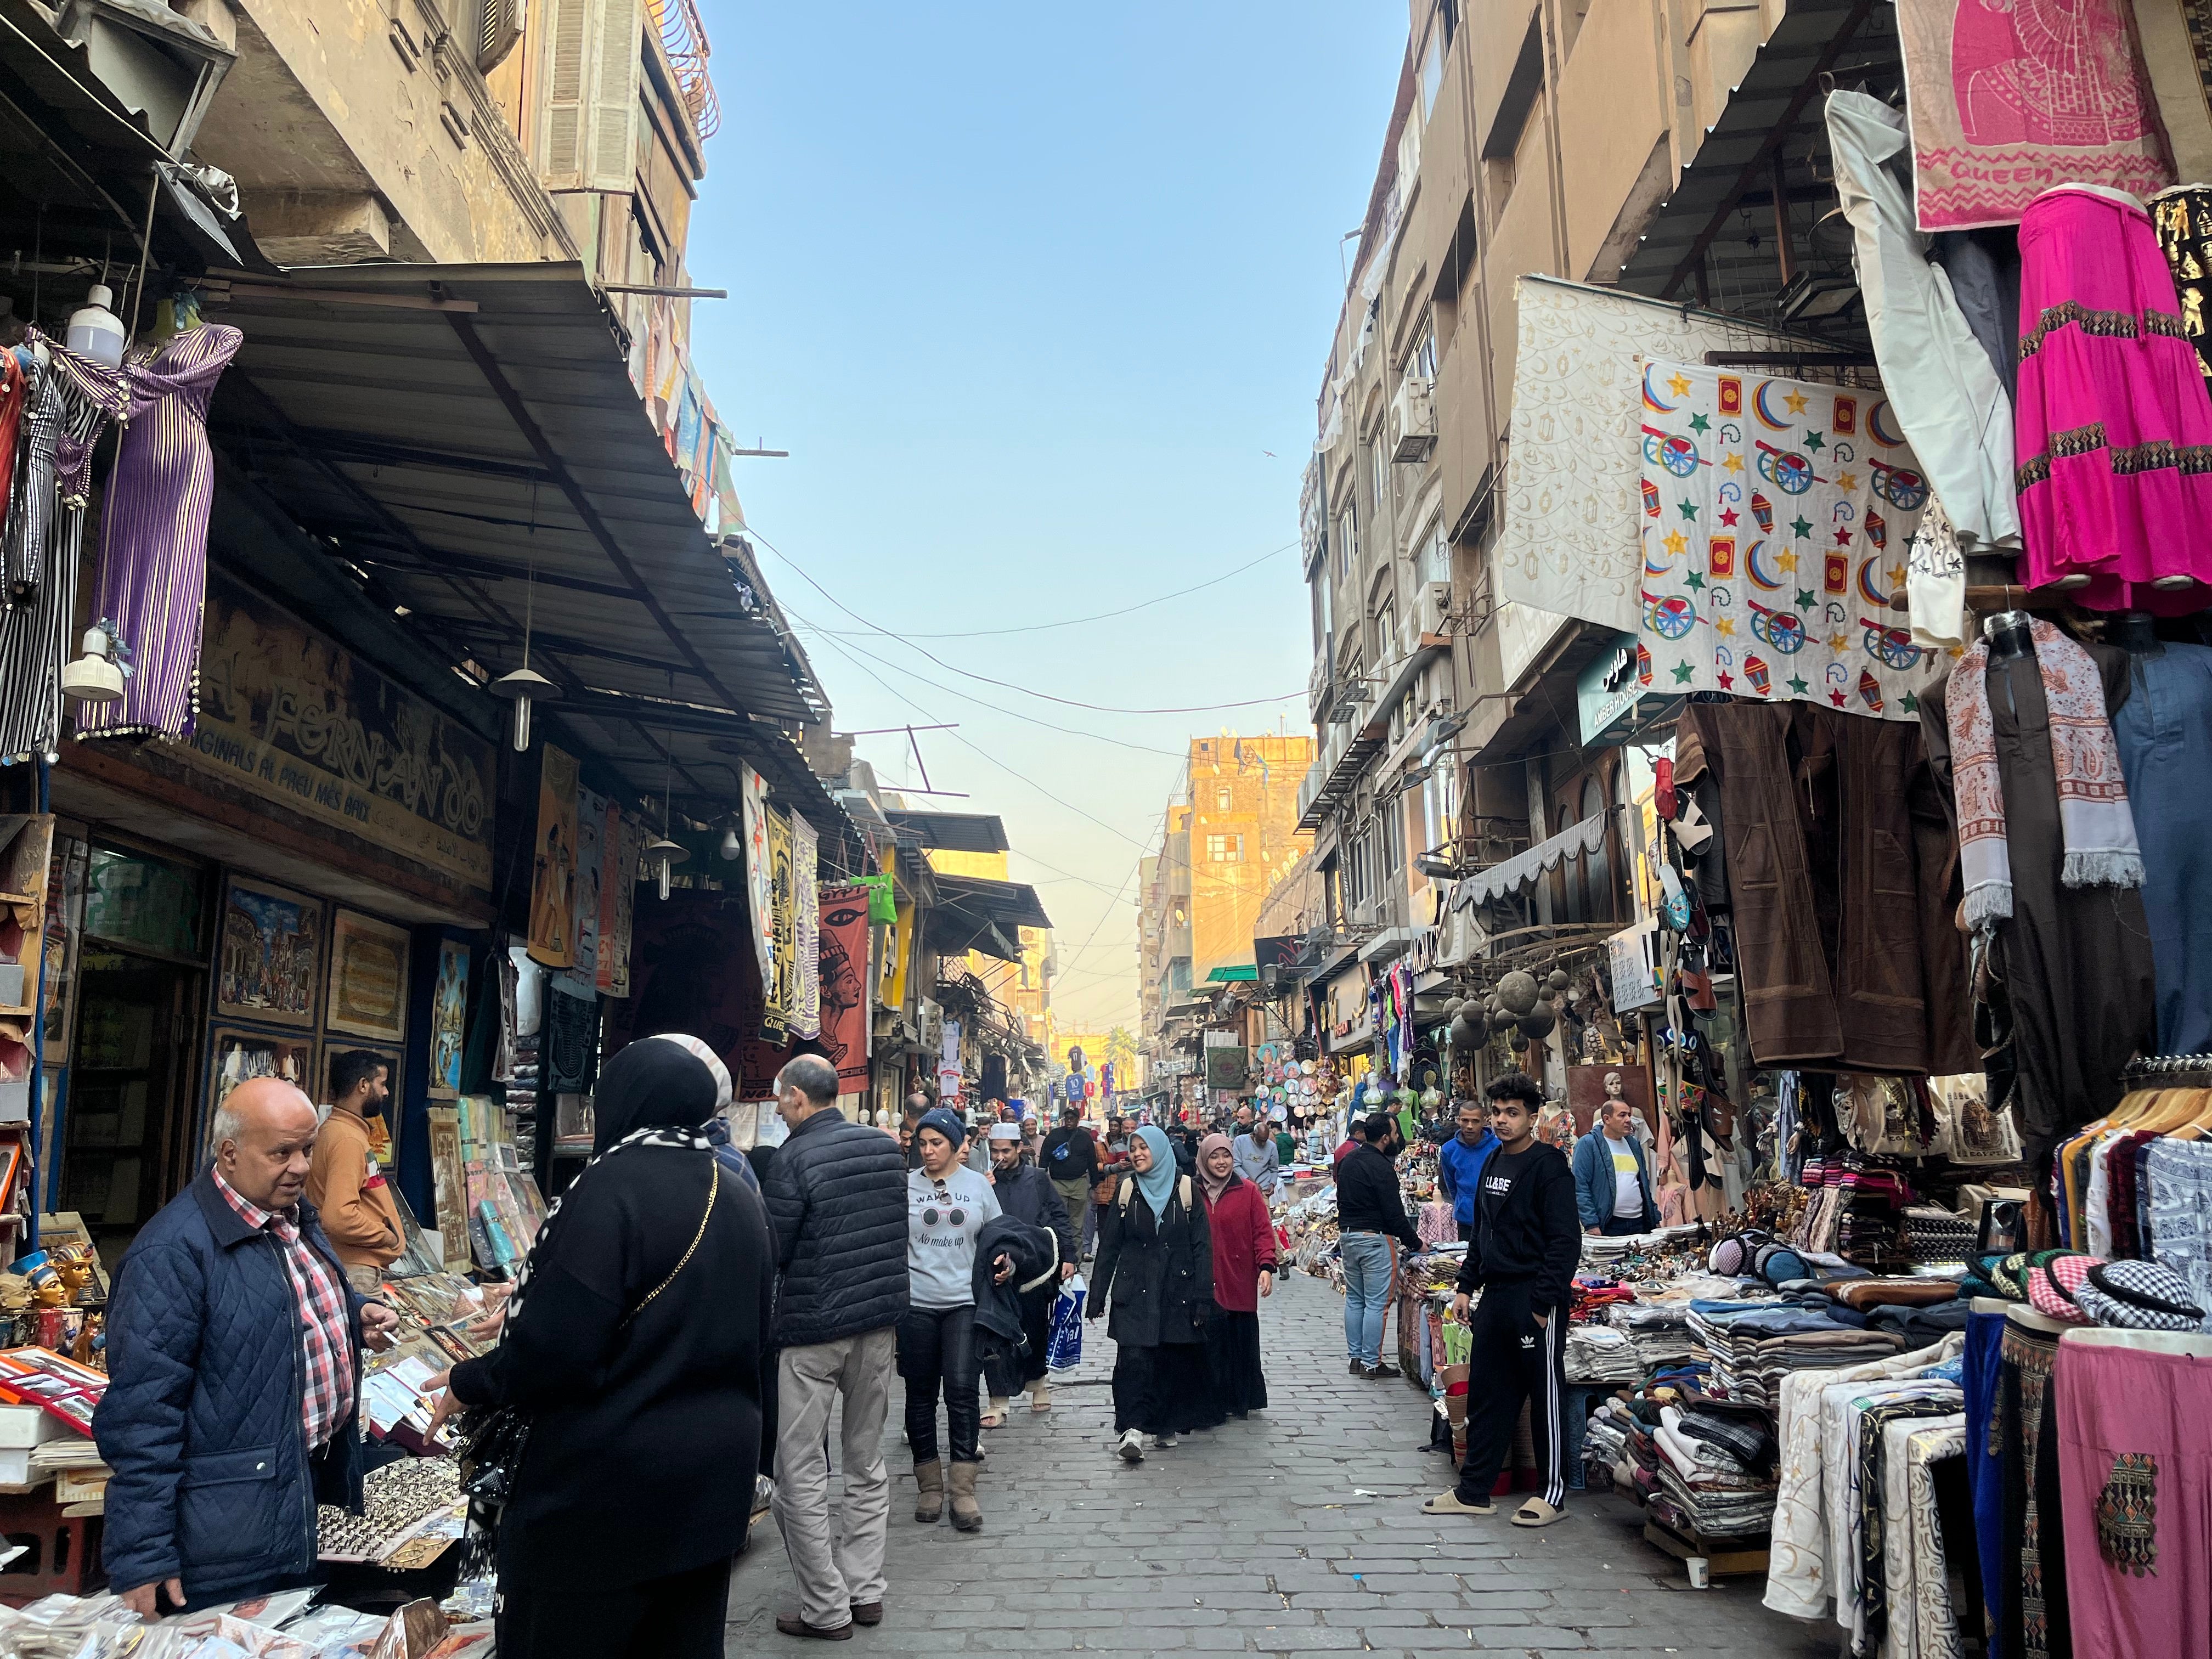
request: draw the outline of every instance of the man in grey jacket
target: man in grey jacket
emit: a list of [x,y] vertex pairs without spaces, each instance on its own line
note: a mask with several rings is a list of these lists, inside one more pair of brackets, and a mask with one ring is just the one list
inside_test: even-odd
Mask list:
[[1244,1123],[1231,1145],[1234,1172],[1258,1187],[1263,1198],[1271,1201],[1279,1182],[1279,1155],[1271,1124],[1263,1120]]
[[[776,1079],[778,1112],[791,1130],[771,1166],[763,1194],[774,1236],[779,1279],[774,1334],[778,1348],[778,1419],[774,1512],[784,1538],[801,1601],[796,1614],[778,1616],[777,1627],[787,1635],[847,1639],[854,1624],[876,1625],[884,1618],[890,1480],[881,1449],[895,1351],[894,1326],[908,1308],[906,1170],[895,1138],[845,1119],[837,1108],[838,1073],[819,1055],[802,1055],[787,1063]],[[843,1394],[842,1464],[845,1477],[842,1514],[832,1529],[824,1443],[833,1404]]]

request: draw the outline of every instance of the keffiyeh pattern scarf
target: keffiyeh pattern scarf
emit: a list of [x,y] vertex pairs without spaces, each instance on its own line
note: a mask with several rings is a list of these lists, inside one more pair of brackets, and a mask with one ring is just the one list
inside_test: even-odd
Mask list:
[[[2064,858],[2060,879],[2068,886],[2142,887],[2145,872],[2097,666],[2087,653],[2045,620],[2033,622],[2034,652],[2046,699]],[[1987,644],[1978,641],[1963,654],[1951,677],[1946,712],[1953,753],[1966,924],[1976,930],[2014,915],[2013,887],[2002,783],[1989,702]]]

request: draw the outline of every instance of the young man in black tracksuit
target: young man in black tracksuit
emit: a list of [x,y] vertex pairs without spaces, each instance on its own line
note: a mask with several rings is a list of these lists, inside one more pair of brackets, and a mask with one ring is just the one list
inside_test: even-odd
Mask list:
[[1516,1526],[1547,1526],[1561,1514],[1565,1488],[1562,1419],[1564,1341],[1582,1237],[1572,1170],[1564,1153],[1534,1139],[1541,1091],[1528,1075],[1514,1072],[1488,1086],[1498,1146],[1484,1168],[1465,1262],[1457,1281],[1456,1317],[1466,1318],[1472,1292],[1483,1292],[1472,1317],[1467,1449],[1456,1487],[1425,1503],[1427,1513],[1492,1514],[1492,1495],[1524,1399],[1529,1401],[1536,1464],[1545,1485],[1515,1513]]

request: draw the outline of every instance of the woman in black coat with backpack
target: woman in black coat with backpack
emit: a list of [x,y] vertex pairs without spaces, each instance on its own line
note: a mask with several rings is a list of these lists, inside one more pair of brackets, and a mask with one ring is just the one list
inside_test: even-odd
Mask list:
[[1152,1434],[1157,1449],[1173,1447],[1179,1435],[1218,1420],[1210,1407],[1211,1386],[1204,1345],[1213,1310],[1212,1255],[1206,1212],[1189,1177],[1182,1175],[1166,1133],[1146,1125],[1131,1139],[1129,1178],[1115,1202],[1102,1212],[1102,1236],[1088,1319],[1110,1315],[1108,1333],[1118,1346],[1113,1382],[1117,1454],[1127,1463],[1143,1460],[1143,1436]]

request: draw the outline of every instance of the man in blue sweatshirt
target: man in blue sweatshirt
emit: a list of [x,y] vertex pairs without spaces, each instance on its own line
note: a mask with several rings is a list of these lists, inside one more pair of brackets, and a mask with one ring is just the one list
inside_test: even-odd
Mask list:
[[1495,1080],[1487,1089],[1498,1146],[1481,1174],[1474,1225],[1458,1281],[1453,1316],[1468,1321],[1471,1296],[1481,1291],[1472,1316],[1466,1453],[1456,1486],[1425,1502],[1427,1514],[1494,1514],[1492,1495],[1524,1399],[1529,1403],[1536,1467],[1545,1483],[1513,1516],[1516,1527],[1544,1527],[1560,1518],[1565,1490],[1563,1432],[1564,1340],[1582,1240],[1573,1175],[1565,1154],[1534,1136],[1542,1092],[1534,1079],[1516,1071]]
[[1456,1104],[1457,1134],[1440,1146],[1438,1155],[1439,1182],[1445,1197],[1452,1202],[1461,1242],[1468,1242],[1473,1236],[1481,1171],[1497,1149],[1498,1140],[1489,1127],[1487,1109],[1480,1100],[1465,1099]]

